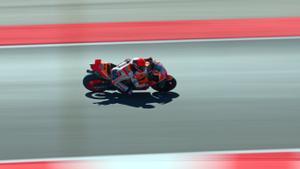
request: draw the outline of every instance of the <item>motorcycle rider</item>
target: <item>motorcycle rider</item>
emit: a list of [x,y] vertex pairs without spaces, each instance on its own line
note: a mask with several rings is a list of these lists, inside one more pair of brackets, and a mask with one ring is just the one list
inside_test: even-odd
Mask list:
[[112,84],[123,93],[125,93],[131,95],[132,93],[132,88],[125,83],[123,82],[130,80],[135,87],[136,88],[147,88],[148,86],[148,84],[140,84],[137,78],[138,75],[142,74],[146,74],[146,60],[143,58],[138,57],[140,58],[127,59],[118,65],[114,68],[113,67],[111,75],[112,77]]

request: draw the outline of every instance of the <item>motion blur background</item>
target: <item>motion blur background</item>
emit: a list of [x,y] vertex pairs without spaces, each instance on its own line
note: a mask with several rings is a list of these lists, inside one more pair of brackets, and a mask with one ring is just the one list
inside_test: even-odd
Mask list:
[[32,0],[21,1],[19,0],[1,0],[0,7],[0,25],[29,24],[58,23],[98,22],[138,21],[161,20],[185,20],[208,19],[237,18],[281,17],[300,16],[300,2],[297,0],[253,0],[249,1],[243,0],[46,0],[48,1]]
[[[300,40],[296,37],[291,39],[247,40],[220,40],[176,43],[172,42],[158,43],[114,44],[65,46],[19,47],[0,46],[0,160],[14,159],[122,154],[182,152],[221,150],[299,148],[300,109],[299,105],[300,93]],[[44,1],[34,0],[21,1],[13,0],[0,0],[0,25],[23,25],[69,23],[104,22],[216,19],[236,18],[296,17],[300,15],[300,0],[254,0],[250,1],[232,0],[107,0],[67,0],[63,1],[53,0]],[[90,98],[88,91],[82,86],[82,79],[88,66],[97,57],[109,62],[118,63],[127,57],[152,56],[161,61],[178,80],[178,86],[174,92],[161,98],[154,97],[149,93],[136,94],[131,98],[125,98],[117,94],[96,95],[94,99]]]

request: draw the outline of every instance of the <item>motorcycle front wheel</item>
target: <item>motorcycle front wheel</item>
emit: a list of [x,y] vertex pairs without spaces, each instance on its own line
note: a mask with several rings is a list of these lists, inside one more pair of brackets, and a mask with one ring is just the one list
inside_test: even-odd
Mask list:
[[159,92],[168,92],[172,90],[176,87],[177,83],[176,79],[173,76],[169,75],[168,75],[167,79],[161,82],[156,84],[157,85],[151,86],[154,90],[155,90]]

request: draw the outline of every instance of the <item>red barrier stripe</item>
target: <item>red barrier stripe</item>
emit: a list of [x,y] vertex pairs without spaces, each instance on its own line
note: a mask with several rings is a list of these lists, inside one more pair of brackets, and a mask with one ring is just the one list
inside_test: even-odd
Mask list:
[[29,162],[27,163],[12,163],[4,164],[0,164],[0,169],[53,169],[50,166],[50,164],[46,162]]
[[20,26],[0,26],[0,45],[11,45],[34,44],[49,44],[72,43],[99,42],[139,41],[164,40],[202,39],[223,38],[242,38],[265,37],[299,36],[300,36],[300,17],[295,17],[293,18],[273,18],[251,19],[237,19],[215,20],[172,21],[135,22],[113,23],[93,23],[71,24],[32,25]]
[[232,166],[232,169],[264,169],[268,168],[277,169],[298,169],[295,166],[296,162],[299,161],[299,154],[293,153],[264,153],[258,154],[260,153],[256,153],[252,154],[248,154],[234,155],[230,158],[234,159],[234,162]]
[[300,169],[300,153],[290,152],[278,152],[274,153],[262,152],[260,153],[253,153],[231,154],[225,154],[206,156],[208,157],[202,156],[196,156],[192,158],[195,162],[190,168],[202,168],[225,169],[270,169]]

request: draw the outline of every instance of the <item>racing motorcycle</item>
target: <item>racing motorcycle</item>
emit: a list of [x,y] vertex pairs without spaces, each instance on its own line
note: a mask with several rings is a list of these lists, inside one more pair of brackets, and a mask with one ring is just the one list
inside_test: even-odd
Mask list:
[[[85,88],[93,92],[103,92],[107,90],[119,90],[112,84],[111,75],[111,70],[118,65],[116,65],[112,63],[107,63],[100,59],[96,59],[94,63],[90,65],[90,69],[87,70],[87,74],[83,79],[83,84]],[[177,83],[175,78],[171,75],[167,74],[166,76],[161,76],[161,72],[157,72],[154,74],[150,73],[146,74],[141,74],[137,77],[136,77],[140,84],[147,84],[153,89],[159,92],[167,92],[172,90],[176,87]],[[149,87],[141,89],[136,89],[130,80],[124,82],[134,90],[147,90]]]

